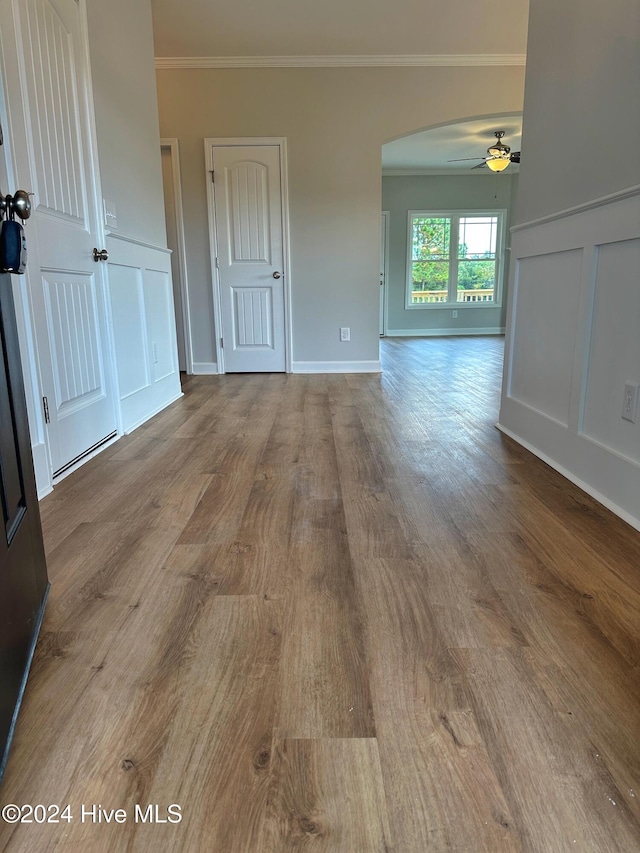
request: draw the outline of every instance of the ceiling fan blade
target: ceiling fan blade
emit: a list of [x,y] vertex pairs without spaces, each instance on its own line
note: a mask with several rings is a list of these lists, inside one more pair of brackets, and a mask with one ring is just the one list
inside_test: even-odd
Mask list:
[[484,159],[479,157],[478,157],[475,157],[471,158],[459,158],[451,160],[446,161],[448,162],[458,162],[475,160]]
[[516,163],[520,163],[520,157],[521,153],[522,152],[518,151],[517,152],[513,152],[510,154],[510,158],[511,162]]
[[473,167],[471,167],[472,169],[473,170],[481,168],[485,168],[487,165],[486,161],[484,161]]

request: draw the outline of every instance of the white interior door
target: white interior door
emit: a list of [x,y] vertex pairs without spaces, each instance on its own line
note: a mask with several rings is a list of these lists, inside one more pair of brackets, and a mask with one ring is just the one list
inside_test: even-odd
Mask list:
[[32,217],[26,225],[29,254],[29,280],[42,390],[48,401],[48,439],[53,476],[116,432],[117,424],[106,337],[103,264],[93,261],[93,247],[102,248],[102,230],[99,218],[96,172],[91,131],[91,112],[85,23],[77,0],[0,0],[0,39],[17,180],[23,188],[34,192]]
[[228,372],[281,372],[286,370],[283,228],[280,159],[279,145],[230,146],[212,146],[218,278],[219,282],[224,370]]

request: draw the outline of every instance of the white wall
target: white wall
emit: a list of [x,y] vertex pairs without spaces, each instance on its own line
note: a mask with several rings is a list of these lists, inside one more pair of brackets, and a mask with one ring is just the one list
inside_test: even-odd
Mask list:
[[181,395],[177,357],[170,256],[167,248],[150,0],[109,0],[87,0],[90,56],[102,195],[116,206],[117,228],[107,229],[109,293],[120,410],[120,429],[128,432]]
[[[511,213],[518,180],[517,174],[511,175],[505,173],[497,175],[446,175],[382,176],[382,209],[389,211],[389,255],[388,304],[388,334],[429,333],[454,333],[464,329],[473,329],[475,334],[486,330],[504,330],[506,310],[506,289],[508,277]],[[503,254],[503,292],[502,305],[494,307],[457,307],[458,319],[452,319],[451,308],[406,309],[408,210],[457,210],[469,210],[506,209],[507,213],[505,240],[505,250]]]
[[[519,67],[433,68],[329,68],[158,70],[158,88],[162,137],[179,137],[185,215],[194,362],[215,362],[211,273],[209,255],[203,137],[286,136],[288,143],[292,267],[293,363],[378,361],[379,259],[381,192],[381,146],[387,140],[431,125],[484,114],[519,111],[522,107],[523,68]],[[339,327],[351,326],[351,343],[339,343]]]
[[[559,6],[546,0],[532,0],[520,180],[517,208],[518,223],[512,234],[512,263],[505,374],[499,426],[640,529],[640,420],[634,424],[621,418],[625,382],[640,383],[640,289],[637,284],[640,255],[640,161],[623,153],[640,150],[640,53],[640,8],[635,0],[618,0],[604,6],[594,0],[566,0]],[[554,139],[567,148],[567,156],[548,157],[548,141]],[[605,141],[616,134],[625,143],[620,150]]]

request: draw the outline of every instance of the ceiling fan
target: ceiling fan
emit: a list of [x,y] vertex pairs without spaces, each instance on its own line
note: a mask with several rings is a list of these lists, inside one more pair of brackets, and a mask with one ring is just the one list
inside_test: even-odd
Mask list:
[[510,147],[502,142],[505,132],[500,130],[493,132],[498,142],[491,144],[487,150],[487,157],[483,158],[460,158],[446,162],[461,162],[467,160],[474,160],[483,159],[483,162],[471,168],[474,169],[487,167],[495,172],[499,172],[503,171],[512,163],[520,163],[520,151],[512,153]]

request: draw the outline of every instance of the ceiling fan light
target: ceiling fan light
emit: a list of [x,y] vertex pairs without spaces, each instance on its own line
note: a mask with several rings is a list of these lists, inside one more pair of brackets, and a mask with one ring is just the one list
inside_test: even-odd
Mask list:
[[510,159],[507,157],[495,157],[486,161],[487,166],[494,172],[501,172],[505,170],[510,164]]

